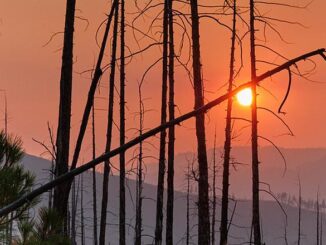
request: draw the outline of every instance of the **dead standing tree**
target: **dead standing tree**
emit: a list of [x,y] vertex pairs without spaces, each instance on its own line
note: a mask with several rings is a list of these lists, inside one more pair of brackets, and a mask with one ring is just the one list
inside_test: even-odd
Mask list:
[[[105,152],[110,151],[111,147],[112,136],[113,118],[114,99],[115,79],[116,58],[117,48],[118,22],[119,12],[119,5],[116,3],[114,13],[114,18],[113,39],[112,43],[111,66],[111,71],[109,81],[109,92],[108,111],[107,130],[106,137],[106,141]],[[108,190],[110,169],[110,163],[108,158],[104,163],[103,183],[102,192],[102,198],[101,215],[100,224],[99,245],[105,245],[106,221],[107,214],[108,196]]]
[[[120,34],[120,146],[125,145],[125,1],[121,0],[121,5]],[[125,227],[126,213],[125,186],[125,153],[126,152],[122,151],[119,156],[120,166],[120,191],[119,222],[119,237],[120,245],[125,245],[126,241],[125,240]]]
[[[223,171],[222,194],[221,220],[220,229],[220,245],[226,245],[228,238],[228,212],[229,190],[229,179],[230,157],[231,150],[232,118],[231,120],[232,112],[232,102],[233,104],[232,98],[229,98],[227,104],[227,111],[226,122],[225,135],[224,152]],[[230,64],[229,77],[228,92],[232,91],[233,86],[234,74],[235,52],[236,30],[236,19],[237,15],[236,6],[236,0],[233,0],[233,19],[232,32],[231,45]]]
[[[164,187],[165,166],[166,138],[166,131],[162,130],[160,133],[159,161],[159,168],[157,189],[156,210],[156,216],[155,239],[155,244],[158,245],[162,244],[163,217],[163,209]],[[162,66],[162,87],[161,110],[161,124],[166,123],[167,113],[167,85],[168,73],[167,69],[168,59],[168,1],[170,0],[164,0],[163,21],[163,43]]]
[[[60,84],[59,114],[56,143],[57,154],[56,157],[56,167],[55,176],[58,177],[68,172],[70,137],[71,109],[72,84],[73,62],[73,46],[74,32],[75,10],[76,0],[67,0],[66,7],[65,25],[63,47],[62,60]],[[69,192],[70,186],[63,182],[61,185],[57,186],[54,191],[53,204],[53,208],[61,215],[65,222],[62,230],[57,232],[67,234],[67,207],[69,196]]]
[[[259,169],[258,146],[258,134],[257,130],[258,126],[257,113],[257,99],[256,84],[255,82],[251,88],[253,96],[251,109],[252,119],[252,136],[251,134],[252,142],[252,224],[254,235],[254,245],[261,245],[261,234],[260,219],[259,196]],[[251,81],[256,81],[257,77],[256,70],[255,31],[255,7],[254,0],[250,0],[250,43],[251,77]]]
[[[204,113],[196,115],[196,125],[197,147],[198,161],[199,169],[198,192],[198,244],[205,245],[209,245],[210,237],[209,203],[208,188],[208,168],[206,146],[205,123],[205,114]],[[197,0],[191,0],[190,3],[191,7],[192,35],[192,48],[193,70],[194,95],[195,97],[195,109],[198,109],[204,105],[204,97],[203,84],[201,72],[200,38],[199,29],[199,24],[198,5]]]
[[[175,127],[170,127],[168,131],[168,161],[167,184],[167,203],[166,226],[166,245],[173,245],[173,227],[174,193],[174,156],[175,134]],[[174,41],[173,4],[173,0],[168,0],[168,22],[169,56],[168,74],[169,82],[169,121],[174,120],[175,116],[174,90]]]

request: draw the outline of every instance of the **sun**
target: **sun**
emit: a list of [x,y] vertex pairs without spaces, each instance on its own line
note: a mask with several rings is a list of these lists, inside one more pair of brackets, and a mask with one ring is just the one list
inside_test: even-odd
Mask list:
[[242,90],[236,94],[236,97],[240,105],[245,106],[250,106],[252,103],[253,95],[252,97],[252,92],[251,88],[246,88]]

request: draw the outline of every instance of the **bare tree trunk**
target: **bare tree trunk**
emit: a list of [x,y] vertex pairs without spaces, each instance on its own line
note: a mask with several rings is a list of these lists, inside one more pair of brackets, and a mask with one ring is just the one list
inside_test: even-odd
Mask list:
[[[52,181],[54,177],[55,165],[55,159],[52,158],[51,163],[50,175],[49,178],[50,176],[50,181]],[[49,190],[49,195],[48,199],[49,197],[48,204],[48,208],[51,209],[53,205],[53,189]]]
[[213,193],[212,211],[212,236],[211,241],[212,245],[215,245],[215,235],[216,211],[217,202],[216,201],[216,170],[217,172],[216,165],[216,128],[215,130],[214,139],[213,156],[213,187],[212,185]]
[[320,240],[319,237],[320,230],[319,223],[320,214],[319,209],[319,191],[318,189],[317,196],[316,208],[317,210],[316,225],[316,239],[317,245],[319,245]]
[[89,89],[87,101],[85,106],[82,120],[77,140],[71,166],[71,170],[75,168],[77,164],[81,148],[83,140],[86,130],[90,113],[93,105],[94,103],[94,97],[97,86],[100,79],[102,75],[102,71],[101,66],[106,46],[107,41],[112,20],[114,12],[116,5],[118,5],[118,0],[114,0],[111,7],[110,13],[109,13],[107,22],[105,30],[103,37],[101,46],[98,58],[90,88]]
[[[226,245],[228,238],[228,211],[229,189],[229,172],[230,164],[231,142],[231,126],[232,120],[231,122],[232,108],[232,98],[228,98],[227,109],[226,123],[225,134],[224,153],[223,172],[222,200],[221,214],[220,237],[220,245]],[[233,24],[232,28],[231,49],[230,60],[229,81],[228,92],[232,91],[233,86],[234,74],[235,52],[236,25],[236,0],[234,0],[233,9]],[[214,244],[214,241],[211,243]]]
[[72,185],[71,203],[71,241],[72,245],[76,245],[76,208],[77,210],[76,203],[77,203],[76,196],[76,179],[74,179]]
[[[118,3],[115,7],[114,25],[113,36],[112,49],[111,66],[111,70],[109,84],[109,92],[108,113],[107,130],[106,141],[105,152],[110,151],[112,138],[113,115],[114,95],[114,82],[115,78],[116,58],[117,44],[117,40],[119,9]],[[107,214],[108,192],[109,177],[110,169],[110,164],[107,159],[104,163],[103,186],[102,194],[102,198],[101,217],[100,224],[99,245],[105,245],[106,221]]]
[[[166,245],[173,245],[173,224],[174,202],[174,155],[175,133],[175,127],[170,127],[168,131],[168,161],[167,184],[167,206],[166,229]],[[174,46],[173,13],[173,0],[168,0],[168,8],[169,44],[169,75],[168,73],[169,79],[169,121],[174,120],[175,116],[175,112],[174,110],[175,106],[174,99]]]
[[301,182],[299,177],[299,198],[298,203],[299,201],[298,206],[298,238],[297,245],[300,245],[301,239],[301,206],[302,202],[301,191]]
[[[162,245],[163,216],[163,210],[164,188],[165,162],[165,158],[166,130],[162,130],[160,134],[159,164],[159,168],[157,190],[157,195],[156,216],[155,239],[155,245]],[[167,72],[168,56],[168,0],[164,0],[163,33],[163,52],[162,59],[163,57],[162,66],[162,87],[161,110],[161,124],[166,123],[167,113],[167,85],[168,71]]]
[[[205,123],[205,114],[200,114],[196,116],[196,128],[197,144],[198,159],[199,169],[198,192],[198,244],[205,245],[210,244],[210,225],[209,206],[208,183],[208,170],[207,157],[206,146]],[[198,10],[198,5],[197,0],[190,0],[191,8],[192,32],[192,41],[193,69],[194,83],[195,105],[195,109],[199,108],[204,105],[204,97],[203,84],[201,72],[200,51],[199,19]]]
[[323,213],[321,213],[320,220],[320,245],[322,245],[323,241]]
[[190,163],[188,160],[187,182],[187,191],[186,212],[186,245],[189,245],[190,243],[190,223],[189,219],[190,213],[190,205],[189,207],[190,201]]
[[[261,236],[260,219],[259,196],[259,169],[258,146],[258,132],[257,127],[258,129],[257,110],[257,100],[256,84],[253,84],[252,89],[253,98],[252,103],[252,164],[252,197],[253,201],[252,212],[252,223],[254,234],[254,245],[261,245]],[[255,42],[255,27],[254,0],[250,0],[250,42],[251,54],[250,52],[251,60],[251,80],[255,82],[257,77],[256,74],[256,65]]]
[[83,185],[84,187],[83,182],[83,174],[81,174],[81,178],[80,189],[81,193],[80,200],[80,204],[81,220],[81,245],[85,245],[85,233],[84,216],[84,209],[83,204],[84,206],[83,199],[83,190],[84,192]]
[[[136,224],[135,228],[136,232],[135,241],[135,245],[141,245],[142,237],[142,202],[143,176],[142,168],[143,156],[143,142],[140,142],[139,145],[138,166],[137,175],[136,206]],[[142,99],[141,83],[138,88],[139,98],[139,135],[141,136],[143,132],[144,111],[144,107]]]
[[[97,237],[97,200],[96,181],[96,170],[95,165],[92,170],[93,190],[93,241],[94,245],[97,245],[98,238]],[[96,143],[95,124],[95,110],[94,105],[93,103],[92,110],[92,153],[93,161],[96,157]]]
[[[124,59],[125,53],[125,1],[121,0],[121,30],[120,28],[121,33],[120,37],[121,41],[120,48],[120,104],[120,146],[125,145],[125,57]],[[125,151],[122,151],[119,156],[120,164],[120,199],[119,222],[119,233],[120,245],[125,245],[125,221],[126,217],[125,210],[125,157]]]
[[[56,144],[57,151],[56,160],[56,177],[68,172],[70,137],[71,109],[72,83],[73,61],[73,46],[75,11],[76,0],[67,0],[66,9],[65,25],[61,72],[60,85],[59,115]],[[63,183],[54,189],[54,197],[53,206],[62,217],[65,220],[63,229],[57,232],[67,234],[67,207],[70,187],[67,183]]]

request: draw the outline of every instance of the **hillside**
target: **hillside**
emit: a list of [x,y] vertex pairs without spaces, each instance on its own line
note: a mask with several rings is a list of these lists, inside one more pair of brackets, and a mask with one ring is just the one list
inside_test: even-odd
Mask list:
[[[324,149],[290,149],[284,150],[287,160],[288,168],[286,175],[282,178],[282,165],[280,157],[270,148],[261,148],[262,160],[262,174],[264,181],[268,181],[273,189],[296,194],[297,190],[297,169],[299,169],[305,195],[314,197],[317,184],[323,186],[325,180],[317,178],[310,178],[310,176],[322,176],[322,161],[326,155]],[[263,229],[263,238],[266,244],[285,244],[284,238],[286,218],[276,202],[266,200],[261,202],[261,206]],[[248,242],[250,237],[251,205],[250,201],[243,199],[237,201],[235,213],[230,231],[230,244],[239,244]],[[107,234],[111,244],[118,244],[118,195],[119,177],[110,175],[109,196],[109,202]],[[155,207],[156,189],[154,185],[144,184],[144,207],[143,211],[144,233],[144,244],[152,244],[154,231],[155,217]],[[183,240],[186,230],[186,204],[185,193],[179,191],[175,192],[174,235],[175,244],[183,244]],[[91,172],[86,172],[84,176],[85,189],[84,196],[84,214],[86,218],[86,230],[87,244],[92,244],[92,215]],[[248,197],[250,184],[249,166],[238,167],[238,171],[232,173],[232,191],[237,198],[242,195]],[[49,165],[49,161],[34,156],[26,155],[23,161],[24,166],[37,175],[37,183],[40,184],[47,180]],[[302,210],[302,240],[304,244],[314,244],[315,234],[315,212],[308,210]],[[127,232],[128,244],[133,244],[134,208],[133,204],[135,199],[135,184],[134,180],[128,180],[127,205],[127,220],[129,225]],[[283,205],[287,215],[287,236],[288,244],[294,244],[297,238],[297,215],[298,211],[295,206]],[[183,170],[186,165],[185,154],[176,156],[176,181],[179,190],[183,190],[184,175]],[[191,219],[192,241],[196,245],[196,212],[195,206],[196,196],[192,195]],[[237,148],[233,151],[239,162],[247,163],[250,156],[246,148]],[[99,205],[101,198],[101,192],[102,174],[97,172],[97,199]],[[154,168],[148,163],[148,171],[146,179],[149,183],[155,180]],[[42,201],[45,206],[47,195],[44,195]],[[80,230],[80,217],[78,216],[77,225]],[[219,217],[217,217],[217,232]],[[232,202],[231,209],[233,209],[234,202]],[[314,190],[310,194],[309,190]],[[219,205],[217,211],[219,215]]]

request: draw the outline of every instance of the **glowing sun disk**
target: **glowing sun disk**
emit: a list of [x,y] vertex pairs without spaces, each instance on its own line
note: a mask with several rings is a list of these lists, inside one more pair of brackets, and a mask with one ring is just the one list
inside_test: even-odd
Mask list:
[[237,101],[238,101],[240,105],[245,106],[250,106],[252,103],[253,95],[252,97],[252,92],[251,88],[247,88],[242,90],[236,94]]

